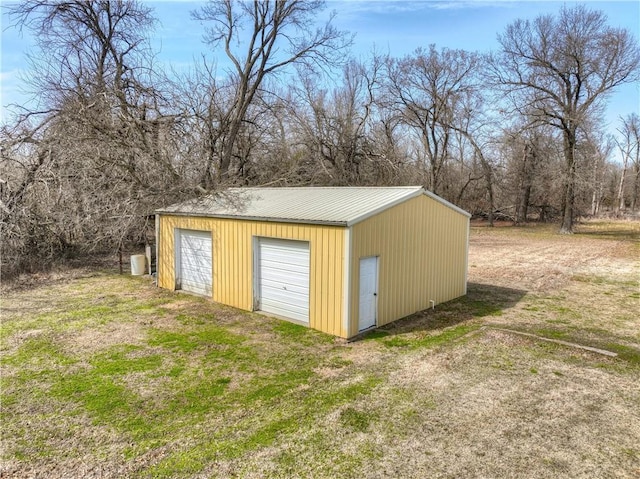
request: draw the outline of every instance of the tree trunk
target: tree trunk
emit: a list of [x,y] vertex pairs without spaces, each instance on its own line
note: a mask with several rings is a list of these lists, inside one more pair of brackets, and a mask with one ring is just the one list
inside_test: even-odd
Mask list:
[[575,195],[576,167],[575,155],[576,135],[575,128],[564,131],[565,153],[564,151],[567,168],[564,187],[563,202],[563,209],[562,222],[560,230],[561,234],[573,234],[574,215]]
[[617,216],[621,211],[625,209],[624,190],[624,183],[626,175],[627,168],[626,159],[625,159],[617,192],[616,206],[615,211]]
[[638,203],[638,198],[640,191],[640,168],[636,168],[635,173],[635,178],[633,192],[631,207],[631,209],[635,214],[637,207]]
[[488,218],[489,226],[494,227],[494,198],[492,181],[491,181],[490,176],[487,180],[487,190],[489,198],[489,207]]
[[574,196],[574,177],[568,177],[565,185],[564,202],[562,222],[560,230],[561,234],[573,234]]
[[474,144],[480,160],[485,177],[487,193],[489,198],[489,205],[488,218],[489,226],[494,227],[494,212],[495,208],[494,201],[494,193],[492,177],[492,171],[491,166],[486,160],[483,155],[479,148]]
[[229,173],[233,152],[233,147],[234,147],[236,138],[239,131],[239,127],[232,123],[231,129],[227,138],[225,142],[225,147],[222,155],[220,161],[220,167],[218,173],[218,178],[221,183],[227,183],[230,177]]
[[593,175],[593,182],[592,186],[593,188],[592,193],[591,210],[591,214],[594,218],[598,214],[601,195],[600,187],[600,183],[598,178],[598,174],[599,158],[594,162]]
[[525,187],[524,192],[521,211],[522,216],[522,220],[525,224],[528,220],[528,208],[530,200],[532,187],[530,180]]
[[535,148],[527,145],[524,153],[522,174],[523,176],[521,198],[521,203],[519,207],[519,211],[520,215],[518,219],[518,222],[522,221],[526,223],[528,219],[528,208],[530,200],[533,180],[533,171],[536,161],[537,161]]
[[593,191],[592,195],[591,210],[591,214],[594,218],[598,215],[599,209],[600,197],[597,185]]

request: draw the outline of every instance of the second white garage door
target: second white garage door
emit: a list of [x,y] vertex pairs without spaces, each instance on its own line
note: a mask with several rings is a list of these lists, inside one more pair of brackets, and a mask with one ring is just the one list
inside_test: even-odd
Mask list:
[[258,309],[267,312],[306,323],[309,323],[309,269],[310,259],[308,242],[265,238],[260,238],[256,272],[258,276],[256,285],[257,289]]
[[209,296],[212,294],[212,238],[210,232],[189,230],[177,230],[176,239],[178,246],[176,250],[178,254],[176,260],[176,273],[177,287],[179,289]]

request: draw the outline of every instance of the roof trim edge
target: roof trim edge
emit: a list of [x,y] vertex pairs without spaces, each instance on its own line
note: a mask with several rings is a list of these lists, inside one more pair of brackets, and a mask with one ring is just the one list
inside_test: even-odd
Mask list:
[[457,206],[453,204],[441,197],[430,191],[423,189],[423,193],[427,196],[442,204],[467,217],[467,218],[471,218],[472,215],[468,212]]
[[346,226],[350,227],[356,224],[374,216],[386,210],[404,202],[415,197],[419,196],[424,193],[424,188],[419,188],[393,201],[385,204],[378,208],[370,211],[360,216],[350,220],[346,224]]
[[348,227],[347,222],[314,220],[305,220],[281,218],[263,217],[245,216],[225,215],[206,213],[192,213],[178,212],[163,210],[156,210],[154,213],[158,215],[185,217],[194,217],[213,218],[239,220],[252,221],[260,221],[272,223],[310,224],[316,224],[318,225]]

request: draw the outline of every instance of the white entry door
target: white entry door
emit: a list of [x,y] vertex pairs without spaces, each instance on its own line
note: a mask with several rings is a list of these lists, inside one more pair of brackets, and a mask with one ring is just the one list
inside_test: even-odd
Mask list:
[[309,322],[310,255],[308,242],[268,238],[260,238],[256,270],[258,275],[256,283],[257,291],[258,309],[267,312],[306,323]]
[[359,279],[359,331],[361,331],[376,326],[377,316],[377,296],[378,274],[378,257],[360,258]]
[[210,296],[212,293],[212,241],[211,232],[204,231],[184,230],[177,230],[176,237],[176,287],[183,290]]

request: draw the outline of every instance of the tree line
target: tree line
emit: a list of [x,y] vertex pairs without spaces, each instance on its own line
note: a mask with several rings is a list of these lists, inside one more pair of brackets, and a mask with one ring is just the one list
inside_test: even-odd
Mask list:
[[556,14],[515,21],[498,34],[499,47],[495,52],[481,53],[426,45],[401,58],[373,52],[365,59],[350,56],[351,34],[314,20],[325,5],[319,0],[211,1],[191,14],[206,27],[205,43],[212,54],[195,60],[188,72],[168,72],[157,66],[150,40],[157,23],[149,4],[131,0],[58,1],[29,0],[7,7],[14,27],[30,31],[38,42],[30,57],[29,85],[38,102],[14,108],[15,115],[2,126],[0,142],[0,218],[3,274],[40,268],[56,260],[78,254],[114,251],[129,243],[145,241],[152,211],[185,198],[218,192],[229,186],[364,185],[421,185],[487,221],[558,221],[562,232],[570,233],[578,216],[638,211],[640,196],[640,120],[636,111],[620,119],[617,135],[609,135],[601,125],[607,97],[618,85],[639,80],[640,47],[630,32],[609,26],[604,13],[581,5],[561,8]]

